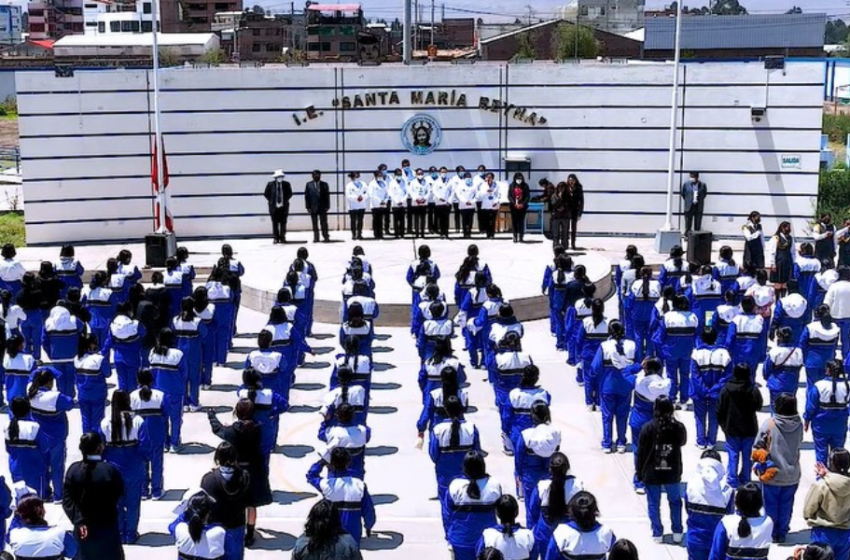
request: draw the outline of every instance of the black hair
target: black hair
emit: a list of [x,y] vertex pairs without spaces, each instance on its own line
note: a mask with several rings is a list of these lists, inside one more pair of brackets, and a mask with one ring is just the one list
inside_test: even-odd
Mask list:
[[106,288],[108,278],[106,273],[103,271],[98,271],[93,274],[90,283],[90,289],[102,288]]
[[481,499],[481,489],[478,485],[477,481],[487,477],[486,466],[485,460],[480,451],[472,450],[467,452],[463,460],[462,469],[464,476],[469,480],[469,484],[467,488],[467,496],[475,500]]
[[814,257],[814,246],[810,243],[806,242],[801,244],[799,251],[800,255],[806,257]]
[[585,491],[580,491],[571,498],[569,505],[569,516],[576,524],[582,532],[588,532],[596,528],[599,511],[595,496],[589,492]]
[[573,268],[573,278],[578,281],[582,281],[584,283],[588,282],[586,269],[585,265],[579,264]]
[[774,407],[775,414],[779,416],[796,416],[798,413],[798,405],[796,396],[789,393],[782,393],[775,398]]
[[438,319],[444,316],[445,310],[445,305],[438,300],[431,303],[429,309],[434,319]]
[[503,319],[508,319],[514,317],[514,312],[513,308],[511,304],[504,301],[500,306],[498,312],[498,316]]
[[350,335],[345,337],[343,344],[343,348],[345,353],[346,363],[349,358],[353,358],[353,363],[351,366],[354,372],[356,372],[359,366],[360,346],[360,338],[355,335]]
[[463,407],[459,397],[456,395],[451,395],[443,401],[444,408],[448,417],[451,421],[450,446],[457,448],[460,444],[460,425],[463,413]]
[[671,249],[669,253],[671,260],[673,260],[673,263],[677,270],[681,271],[683,268],[683,261],[682,257],[684,253],[683,248],[679,245],[674,245]]
[[279,306],[275,306],[270,310],[269,317],[269,324],[274,325],[279,325],[288,322],[288,318],[286,312],[284,308]]
[[337,505],[328,500],[324,499],[315,504],[311,509],[307,517],[304,531],[309,540],[307,547],[308,552],[315,553],[329,548],[334,544],[339,536],[346,533],[343,527]]
[[663,365],[660,359],[654,356],[651,356],[644,359],[642,363],[643,369],[647,374],[654,375],[661,375],[663,369]]
[[346,424],[352,422],[354,414],[354,407],[347,403],[342,403],[337,407],[336,412],[337,418],[341,423]]
[[582,288],[582,292],[584,297],[583,302],[586,308],[590,308],[592,304],[596,290],[595,284],[588,282]]
[[742,312],[747,315],[751,315],[755,313],[756,308],[755,299],[751,296],[746,296],[742,298],[741,305]]
[[501,529],[502,534],[508,537],[513,537],[514,533],[513,527],[519,514],[519,507],[516,499],[512,496],[508,494],[504,494],[496,501],[496,514],[502,526]]
[[559,451],[557,451],[550,457],[549,466],[549,472],[552,480],[549,493],[549,504],[548,508],[549,522],[555,524],[565,517],[567,511],[566,492],[565,488],[571,466],[568,457]]
[[365,323],[365,317],[362,305],[358,302],[355,301],[349,305],[348,310],[348,324],[355,327],[362,327]]
[[557,282],[562,285],[567,279],[567,274],[572,271],[573,265],[572,258],[565,254],[558,257],[556,261],[557,269]]
[[530,413],[532,421],[535,426],[542,424],[547,424],[551,422],[551,413],[548,404],[542,401],[538,401],[531,405]]
[[639,557],[637,548],[630,540],[624,539],[618,539],[612,546],[608,554],[608,560],[639,560]]
[[615,319],[608,323],[608,334],[611,339],[616,341],[616,352],[620,355],[624,355],[625,351],[623,341],[626,336],[626,330],[624,325],[620,321]]
[[75,255],[75,249],[73,245],[69,244],[66,244],[61,247],[60,252],[60,257],[69,257],[73,258]]
[[703,451],[700,457],[702,459],[712,459],[722,463],[721,455],[714,449],[707,449]]
[[351,456],[348,450],[342,447],[336,447],[330,452],[329,463],[329,470],[335,473],[343,473],[350,467],[351,461]]
[[718,336],[718,332],[714,329],[710,327],[706,326],[701,330],[700,337],[702,342],[709,346],[715,346]]
[[505,560],[502,552],[497,549],[493,547],[483,548],[475,560]]
[[129,433],[132,426],[132,411],[129,393],[121,390],[115,390],[112,395],[111,406],[111,443],[117,443],[125,440],[124,435]]
[[668,285],[663,288],[662,293],[662,314],[665,314],[671,310],[670,302],[675,298],[676,294],[675,286]]
[[438,339],[435,343],[434,347],[427,361],[432,364],[442,362],[446,359],[452,357],[453,353],[450,339]]
[[213,508],[213,504],[209,495],[204,492],[200,492],[189,500],[184,516],[188,526],[190,536],[192,540],[196,544],[200,542],[205,527],[209,521]]
[[81,358],[90,352],[96,352],[98,343],[97,337],[92,333],[83,333],[78,336],[77,358]]
[[19,421],[27,418],[31,412],[31,406],[29,401],[25,397],[19,396],[13,399],[10,406],[12,414],[8,428],[8,437],[9,441],[16,441],[19,439],[20,433]]
[[152,395],[152,387],[155,381],[152,373],[148,368],[143,368],[138,371],[136,378],[139,388],[139,396],[143,402],[149,402]]
[[658,425],[659,440],[664,440],[670,436],[676,428],[675,426],[674,411],[675,409],[672,401],[665,395],[661,395],[655,401],[653,407],[653,417]]
[[259,425],[254,420],[255,406],[252,400],[243,398],[238,401],[234,410],[234,414],[241,423],[242,429],[242,433],[247,434],[252,434],[260,429]]
[[153,352],[161,356],[167,356],[170,349],[174,347],[175,337],[174,333],[169,327],[161,329],[157,338],[157,344],[153,347]]
[[262,374],[253,367],[248,367],[243,371],[242,378],[243,385],[248,389],[248,399],[255,404],[257,393],[263,389],[262,378]]
[[834,551],[830,545],[825,543],[817,542],[807,545],[802,554],[800,560],[836,560]]
[[203,286],[198,286],[194,291],[192,295],[193,304],[193,308],[195,313],[199,313],[205,310],[209,304],[209,298],[207,288]]
[[604,303],[600,298],[595,298],[591,304],[591,316],[593,321],[594,327],[598,327],[605,319],[604,314]]
[[16,255],[16,250],[14,245],[10,243],[6,243],[8,244],[3,245],[2,250],[0,250],[0,255],[5,259],[13,259]]
[[25,340],[23,336],[19,334],[13,334],[7,339],[5,347],[6,353],[10,358],[14,358],[21,352],[22,352],[25,346]]
[[764,504],[761,489],[757,485],[752,482],[748,482],[737,488],[735,499],[735,505],[741,517],[738,527],[737,533],[740,538],[745,538],[751,536],[752,530],[748,518],[759,517]]
[[777,343],[782,344],[791,342],[793,332],[790,327],[780,327],[776,332]]
[[756,282],[761,286],[766,286],[768,279],[768,275],[766,270],[762,269],[758,269],[755,276]]
[[487,286],[486,291],[488,298],[495,299],[502,299],[502,293],[499,287],[495,283],[491,283],[491,284]]
[[440,374],[442,390],[442,396],[444,405],[450,397],[454,396],[459,397],[460,391],[460,387],[457,374],[457,370],[453,367],[447,366],[441,369]]
[[643,266],[639,271],[639,275],[642,281],[641,292],[641,299],[645,301],[650,298],[650,287],[652,276],[652,271],[651,267]]
[[419,246],[417,253],[419,257],[420,261],[425,261],[431,258],[431,251],[429,246],[424,244]]
[[824,304],[820,304],[816,309],[814,315],[819,321],[824,329],[831,329],[834,323],[831,314],[830,307]]
[[265,330],[261,330],[258,334],[257,340],[258,348],[263,349],[269,349],[273,340],[273,334],[269,331]]
[[842,361],[835,359],[827,361],[826,366],[826,375],[830,377],[832,383],[830,400],[830,404],[837,404],[837,384],[839,380],[843,381],[845,389],[845,399],[850,398],[850,383],[844,371]]
[[527,388],[531,388],[536,386],[539,381],[539,369],[536,365],[530,364],[524,368],[521,378],[520,387]]
[[690,311],[690,301],[687,296],[683,295],[684,294],[680,294],[674,297],[674,309],[678,311]]
[[47,367],[41,367],[36,370],[33,375],[32,380],[27,390],[27,398],[30,400],[34,398],[38,393],[39,389],[48,387],[55,381],[55,376],[51,368]]
[[844,476],[850,476],[850,451],[844,448],[834,448],[830,453],[828,463],[828,467],[831,472],[843,475]]
[[720,248],[719,253],[719,257],[723,260],[727,262],[731,266],[736,266],[733,256],[733,251],[731,247],[727,245],[725,245]]
[[237,466],[238,462],[238,454],[236,448],[231,444],[227,442],[222,442],[216,449],[214,455],[214,462],[220,466]]

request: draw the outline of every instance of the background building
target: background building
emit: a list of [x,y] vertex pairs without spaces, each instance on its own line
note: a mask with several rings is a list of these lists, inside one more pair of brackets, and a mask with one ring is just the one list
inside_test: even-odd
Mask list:
[[[99,35],[69,35],[55,42],[53,46],[54,55],[56,62],[71,62],[93,59],[104,61],[137,60],[150,61],[152,46],[152,33],[115,33]],[[167,34],[161,33],[158,37],[160,51],[166,51],[181,60],[196,60],[206,53],[221,48],[218,36],[212,33],[200,34]]]
[[0,5],[0,45],[14,45],[20,43],[22,39],[22,8],[19,6],[11,5]]
[[34,40],[57,39],[68,35],[84,33],[84,0],[39,0],[28,3],[28,26],[29,38]]
[[365,22],[362,9],[360,4],[311,4],[307,8],[306,47],[307,60],[355,60],[359,58],[358,34],[364,30]]
[[279,62],[284,54],[296,48],[291,17],[283,15],[272,16],[250,12],[238,13],[226,12],[216,15],[212,30],[220,33],[222,48],[231,60],[250,60],[266,62]]
[[160,20],[163,33],[208,33],[212,31],[212,24],[215,19],[215,14],[219,12],[240,12],[244,9],[242,0],[160,0]]
[[600,30],[612,33],[626,33],[644,26],[644,20],[645,0],[579,0],[577,4],[578,9],[577,18],[571,17],[565,17],[565,19],[571,19],[583,25],[589,25]]
[[84,5],[85,35],[98,35],[120,33],[150,33],[153,29],[152,0],[138,0],[130,2],[119,2],[107,0],[99,0],[95,1],[87,0]]

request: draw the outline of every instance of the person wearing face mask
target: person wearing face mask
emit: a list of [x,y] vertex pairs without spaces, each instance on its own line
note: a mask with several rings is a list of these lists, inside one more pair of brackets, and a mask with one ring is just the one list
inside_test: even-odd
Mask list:
[[307,184],[305,188],[305,206],[311,218],[314,237],[314,242],[319,242],[319,227],[321,224],[322,237],[325,243],[330,241],[328,230],[327,214],[330,208],[330,193],[328,184],[321,180],[322,175],[320,170],[314,170],[312,174],[312,181]]
[[392,215],[393,231],[394,239],[403,238],[405,234],[405,213],[409,200],[407,194],[407,184],[401,169],[396,169],[392,177],[389,181],[388,193],[389,197],[389,203]]
[[415,178],[415,174],[411,167],[410,160],[404,159],[401,164],[402,177],[405,185],[405,189],[408,194],[408,198],[406,203],[407,213],[407,218],[406,225],[407,231],[413,232],[413,214],[411,213],[412,205],[412,201],[410,197],[409,184]]
[[437,234],[435,207],[436,209],[436,205],[433,195],[434,183],[439,180],[439,172],[435,166],[430,166],[424,180],[428,186],[431,195],[428,200],[427,207],[427,230],[429,234]]
[[[378,166],[378,171],[381,175],[386,183],[388,190],[393,178],[393,177],[386,164],[382,163]],[[387,207],[387,215],[384,220],[383,228],[383,234],[388,237],[390,233],[390,214],[389,210],[390,206],[388,202]]]
[[345,193],[349,210],[350,224],[352,240],[363,240],[362,232],[365,210],[369,202],[368,189],[368,185],[364,182],[360,180],[360,174],[355,171],[348,174],[350,181],[345,188]]
[[836,250],[835,238],[836,228],[832,221],[830,214],[826,213],[820,216],[819,223],[814,226],[812,231],[815,241],[815,257],[819,261],[828,260],[834,265]]
[[745,240],[745,245],[743,263],[746,265],[750,264],[756,269],[764,268],[765,261],[764,246],[764,236],[761,223],[761,216],[759,212],[754,211],[749,214],[747,223],[742,228],[743,233]]
[[477,166],[476,171],[473,175],[473,184],[478,194],[477,208],[478,228],[478,233],[485,233],[485,224],[483,215],[483,202],[482,198],[484,193],[487,189],[485,182],[487,172],[485,166],[482,164]]
[[461,232],[461,223],[460,202],[457,196],[458,191],[464,182],[464,176],[466,173],[464,166],[458,165],[455,170],[455,175],[449,179],[449,183],[452,189],[452,203],[454,211],[454,229],[455,233]]
[[525,222],[530,196],[530,189],[526,182],[522,173],[515,173],[513,183],[509,186],[508,196],[510,207],[513,235],[513,243],[524,242]]
[[421,168],[417,168],[415,176],[408,184],[408,194],[411,201],[410,211],[413,220],[412,231],[415,237],[424,238],[428,202],[431,197],[429,185],[425,178],[424,172]]
[[285,242],[286,234],[286,228],[289,211],[289,202],[292,197],[292,188],[289,182],[284,180],[285,175],[284,171],[279,169],[274,172],[272,181],[268,182],[265,188],[264,196],[268,203],[268,209],[272,224],[273,237],[274,243],[281,243]]
[[451,204],[454,196],[452,184],[448,177],[448,171],[446,167],[441,167],[437,176],[431,183],[431,193],[434,204],[435,222],[436,233],[443,239],[448,239],[449,235],[449,218],[451,210]]
[[463,238],[470,238],[472,233],[472,227],[476,209],[477,197],[478,193],[474,185],[473,177],[469,172],[465,172],[463,179],[455,189],[455,196],[458,201],[462,224]]
[[483,183],[481,185],[480,199],[481,210],[479,217],[484,234],[489,239],[495,238],[495,229],[498,212],[501,206],[501,199],[499,189],[493,173],[486,173]]
[[384,233],[387,229],[388,216],[390,200],[389,193],[389,183],[380,169],[374,173],[374,178],[368,186],[368,197],[371,208],[373,235],[375,239],[384,239]]
[[706,184],[700,181],[698,172],[691,172],[689,180],[682,185],[681,194],[686,225],[685,230],[686,234],[692,231],[692,224],[696,231],[701,231],[702,220],[704,208],[704,201],[707,194],[707,188]]

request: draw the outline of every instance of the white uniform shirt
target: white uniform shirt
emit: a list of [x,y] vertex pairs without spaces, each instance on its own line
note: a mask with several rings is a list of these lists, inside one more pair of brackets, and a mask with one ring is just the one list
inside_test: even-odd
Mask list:
[[9,545],[16,558],[43,558],[47,559],[58,558],[65,558],[65,548],[66,530],[62,528],[53,526],[35,527],[20,526],[11,530],[8,535]]
[[431,191],[433,202],[438,206],[445,206],[451,204],[453,193],[452,186],[447,178],[445,179],[441,177],[432,182],[431,187]]
[[552,538],[557,548],[565,558],[582,558],[604,560],[615,541],[614,535],[610,528],[604,525],[598,525],[595,530],[588,532],[580,532],[568,524],[562,523],[554,530]]
[[431,195],[431,191],[428,182],[423,178],[421,179],[415,178],[408,183],[407,191],[412,203],[413,208],[426,205],[430,201]]
[[825,295],[824,304],[829,306],[831,316],[835,319],[845,319],[850,318],[850,282],[841,280],[838,280],[829,287]]
[[495,548],[501,552],[505,560],[525,560],[530,558],[531,552],[534,547],[535,541],[532,530],[524,528],[520,528],[513,532],[513,536],[507,536],[500,530],[493,528],[487,528],[482,535],[483,545],[484,548]]
[[[386,206],[390,199],[389,190],[389,184],[387,180],[383,178],[372,180],[368,187],[369,201],[373,209]],[[365,265],[363,270],[366,270]]]
[[13,282],[20,281],[23,277],[26,271],[22,264],[15,259],[2,259],[0,262],[0,279],[6,282]]
[[262,350],[256,349],[249,354],[248,361],[253,368],[264,375],[273,375],[278,373],[281,365],[282,356],[279,352],[266,350]]
[[346,197],[349,210],[361,210],[367,207],[369,199],[369,192],[367,184],[359,179],[357,179],[348,183],[345,188]]
[[200,540],[196,543],[192,540],[187,522],[181,522],[175,528],[175,543],[180,554],[184,554],[194,558],[205,559],[217,559],[223,557],[225,551],[224,547],[226,534],[226,530],[222,527],[218,525],[208,526],[203,529]]

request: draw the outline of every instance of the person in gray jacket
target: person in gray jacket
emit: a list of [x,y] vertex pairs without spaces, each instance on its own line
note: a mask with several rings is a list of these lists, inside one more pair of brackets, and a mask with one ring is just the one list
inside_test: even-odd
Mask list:
[[357,543],[351,535],[344,530],[337,506],[328,500],[321,500],[311,508],[305,526],[305,533],[296,540],[292,554],[292,560],[363,560]]
[[782,393],[775,399],[774,416],[762,424],[756,447],[766,449],[769,453],[769,459],[773,464],[768,475],[762,475],[765,514],[774,522],[773,543],[783,543],[790,528],[794,499],[801,478],[800,451],[803,439],[803,425],[797,409],[797,398],[789,393]]

